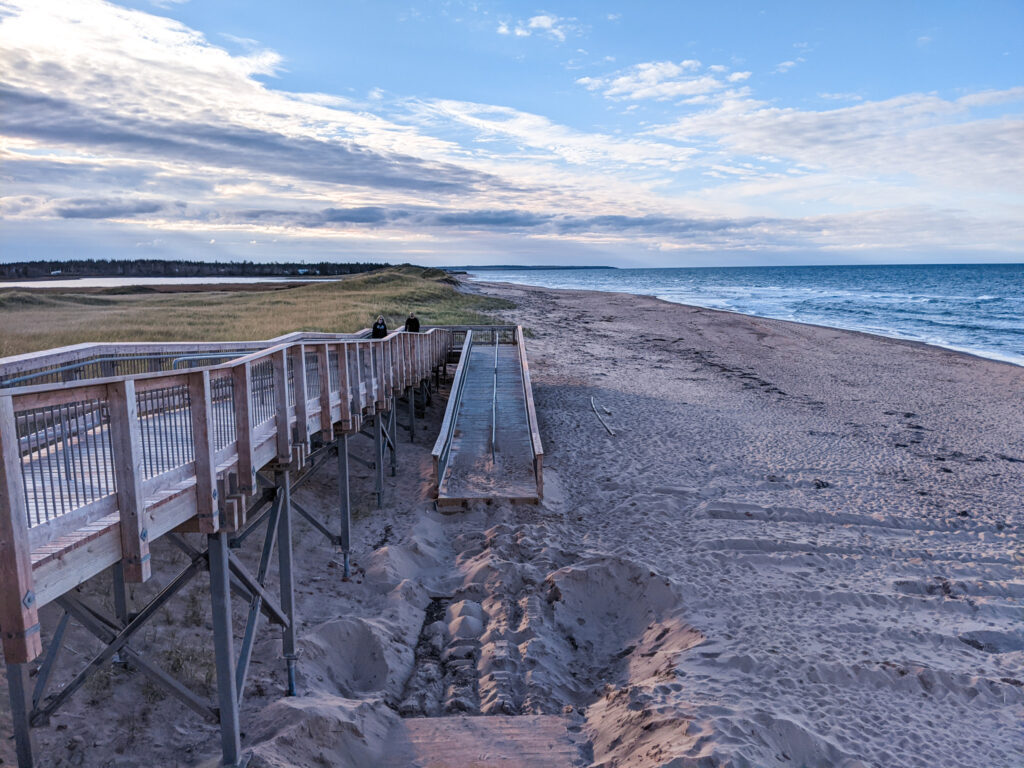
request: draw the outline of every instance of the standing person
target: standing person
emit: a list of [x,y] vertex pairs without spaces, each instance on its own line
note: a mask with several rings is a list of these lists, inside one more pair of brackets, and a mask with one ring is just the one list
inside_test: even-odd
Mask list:
[[376,339],[387,337],[388,331],[387,326],[385,321],[383,315],[378,315],[378,316],[372,327],[371,334],[371,338]]
[[410,312],[405,324],[404,331],[409,332],[418,333],[420,330],[420,320],[416,317],[414,312]]

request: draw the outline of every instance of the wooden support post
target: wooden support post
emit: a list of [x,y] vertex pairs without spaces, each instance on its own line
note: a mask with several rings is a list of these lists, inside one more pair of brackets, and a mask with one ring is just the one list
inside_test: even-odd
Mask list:
[[252,427],[252,382],[251,363],[247,362],[232,369],[234,410],[238,460],[237,481],[239,494],[247,496],[254,494],[257,487],[255,466],[253,460]]
[[316,349],[320,373],[320,392],[319,396],[320,408],[320,426],[324,444],[332,442],[333,438],[332,430],[333,424],[331,413],[330,375],[329,362],[329,350],[327,344],[319,344]]
[[198,527],[200,532],[208,534],[216,533],[220,528],[217,480],[216,476],[211,385],[209,371],[190,373],[188,381],[196,479],[196,503]]
[[12,397],[0,395],[0,586],[0,630],[5,661],[9,664],[22,664],[34,659],[42,652],[42,648],[28,536],[28,517],[22,477],[22,465],[16,429]]
[[145,527],[145,500],[143,490],[143,456],[141,426],[138,413],[134,380],[123,380],[107,384],[107,396],[110,413],[110,433],[113,450],[115,482],[117,490],[117,502],[120,515],[120,528],[122,552],[126,581],[135,583],[147,581],[151,574],[151,568],[148,531]]
[[300,453],[308,455],[309,451],[308,407],[307,376],[305,364],[305,345],[299,344],[292,348],[294,376],[296,419],[294,442],[300,446]]
[[291,464],[291,432],[289,420],[287,364],[287,350],[280,350],[272,355],[277,433],[277,463]]

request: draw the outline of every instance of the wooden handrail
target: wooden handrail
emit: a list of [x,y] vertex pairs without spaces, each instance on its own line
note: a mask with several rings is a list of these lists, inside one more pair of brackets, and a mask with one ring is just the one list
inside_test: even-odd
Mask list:
[[[379,341],[350,335],[299,335],[230,361],[194,368],[6,389],[0,395],[0,630],[7,662],[32,660],[41,650],[36,612],[42,606],[116,562],[125,562],[127,578],[140,581],[149,577],[149,543],[186,521],[197,518],[195,531],[216,532],[225,500],[221,486],[244,496],[252,493],[254,471],[271,461],[291,462],[294,428],[302,444],[311,428],[330,433],[336,422],[347,433],[358,429],[362,412],[373,409],[399,389],[417,384],[446,358],[453,332],[437,327],[416,335],[397,331]],[[117,484],[87,490],[72,503],[63,497],[60,472],[89,484],[102,461],[102,472],[113,472]],[[82,401],[89,401],[89,422],[76,432],[49,426]],[[19,438],[17,414],[43,412],[38,430]],[[144,466],[143,456],[170,427],[179,431],[164,434],[157,459]],[[295,406],[289,406],[288,355],[294,356]],[[318,376],[321,390],[310,398],[306,388],[307,371]],[[332,391],[329,364],[337,354],[337,389]],[[33,456],[46,456],[46,468],[34,469]],[[252,370],[272,370],[272,376],[261,373],[257,388]],[[268,417],[266,399],[273,390],[272,416]],[[35,496],[31,510],[26,487]],[[138,407],[145,392],[147,409]],[[186,451],[180,444],[191,433]],[[226,484],[228,472],[238,478]]]

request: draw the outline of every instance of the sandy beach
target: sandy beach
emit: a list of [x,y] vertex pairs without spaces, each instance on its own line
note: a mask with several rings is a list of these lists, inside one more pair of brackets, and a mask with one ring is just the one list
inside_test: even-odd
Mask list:
[[[307,523],[296,521],[301,626],[300,697],[280,698],[285,671],[274,631],[260,637],[242,709],[251,768],[315,766],[598,766],[602,768],[923,767],[1018,768],[1024,764],[1024,578],[1020,536],[1024,482],[1024,369],[920,344],[671,304],[645,297],[474,283],[465,289],[515,301],[502,315],[529,328],[528,352],[545,455],[545,501],[539,506],[496,503],[445,515],[432,508],[430,450],[444,407],[436,396],[413,444],[400,443],[398,476],[388,479],[383,510],[374,508],[369,470],[354,472],[356,577],[343,583],[337,554]],[[58,766],[217,765],[217,729],[117,667],[81,692],[36,735],[41,764]],[[198,687],[212,686],[208,595],[198,583],[136,645]],[[328,519],[337,493],[331,470],[323,470],[296,492],[298,503]],[[154,549],[155,577],[135,590],[137,600],[151,597],[186,559],[165,543]],[[72,626],[60,674],[65,682],[96,646],[85,632]],[[60,616],[52,605],[42,615],[47,638]],[[13,745],[0,741],[0,765],[14,765]],[[95,583],[85,591],[102,602],[107,585]],[[0,729],[11,732],[4,689]],[[252,564],[260,553],[251,545],[241,557]],[[443,749],[444,763],[423,757]]]

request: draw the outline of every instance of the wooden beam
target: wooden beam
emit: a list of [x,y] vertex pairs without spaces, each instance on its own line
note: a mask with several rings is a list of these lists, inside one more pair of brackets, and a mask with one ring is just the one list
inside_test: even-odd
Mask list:
[[333,422],[331,415],[330,372],[329,362],[330,360],[328,344],[318,344],[316,348],[318,362],[320,373],[320,392],[319,396],[320,408],[320,426],[324,442],[331,442],[333,438],[332,430]]
[[0,585],[0,631],[6,664],[22,664],[33,660],[41,654],[42,647],[28,536],[28,521],[24,489],[21,475],[22,465],[16,430],[12,397],[0,397]]
[[107,384],[107,397],[110,414],[110,433],[113,450],[115,479],[121,524],[120,528],[125,577],[128,582],[143,582],[149,579],[151,572],[148,531],[145,526],[145,502],[143,488],[143,456],[141,426],[139,421],[134,383],[131,379]]
[[295,442],[302,446],[305,446],[308,453],[309,440],[307,379],[305,363],[305,345],[299,344],[291,348],[293,360],[295,399],[296,427],[296,437]]
[[351,392],[348,373],[349,368],[348,363],[348,345],[343,343],[337,345],[338,351],[338,370],[340,393],[340,420],[346,430],[355,428],[351,421]]
[[189,386],[191,422],[194,447],[196,486],[196,511],[199,531],[206,534],[216,533],[220,527],[220,521],[216,473],[211,385],[209,371],[202,371],[189,375]]
[[284,464],[291,464],[291,434],[289,417],[288,394],[287,351],[282,349],[272,355],[274,382],[275,403],[277,430],[277,462]]
[[252,418],[251,404],[252,400],[252,386],[251,363],[247,362],[234,368],[232,373],[235,426],[238,461],[237,470],[239,491],[246,495],[254,494],[256,483],[256,468],[253,463]]

